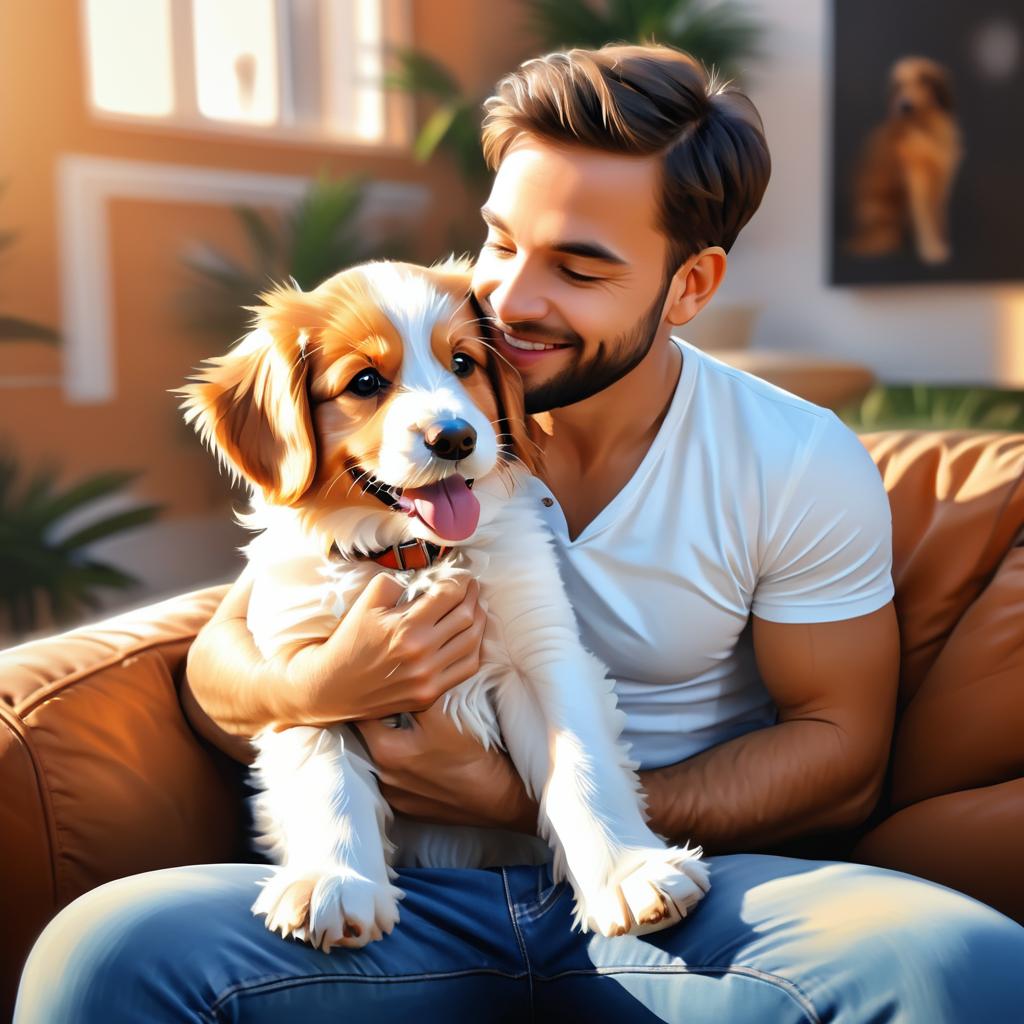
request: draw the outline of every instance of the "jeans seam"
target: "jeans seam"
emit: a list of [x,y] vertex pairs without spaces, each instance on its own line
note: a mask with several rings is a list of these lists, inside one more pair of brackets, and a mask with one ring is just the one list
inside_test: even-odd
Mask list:
[[588,969],[576,969],[563,971],[553,975],[537,975],[537,982],[549,982],[572,976],[627,974],[672,974],[676,973],[693,974],[733,974],[764,982],[781,990],[797,1003],[811,1024],[821,1024],[821,1019],[808,995],[794,982],[781,976],[749,967],[731,965],[727,966],[699,965],[656,965],[632,966],[625,965],[610,967],[595,966]]
[[257,981],[237,982],[225,989],[215,998],[210,1007],[213,1022],[219,1020],[221,1006],[237,996],[243,996],[259,992],[273,992],[288,988],[320,983],[410,983],[427,980],[443,980],[478,975],[491,975],[515,981],[527,976],[526,972],[515,974],[491,968],[473,968],[457,971],[396,975],[330,974],[303,975]]
[[533,972],[524,938],[520,929],[515,907],[512,899],[507,870],[503,867],[501,871],[510,921],[525,965],[528,984],[528,990],[530,1013],[530,1020],[534,1021],[535,1017]]
[[525,904],[516,904],[516,910],[519,920],[523,923],[528,923],[538,920],[546,914],[557,901],[562,893],[562,886],[558,884],[551,887],[544,893],[540,895],[535,903]]

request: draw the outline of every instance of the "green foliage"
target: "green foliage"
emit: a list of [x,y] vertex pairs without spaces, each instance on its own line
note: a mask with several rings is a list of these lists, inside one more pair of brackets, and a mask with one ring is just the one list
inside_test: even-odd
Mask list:
[[609,42],[655,42],[670,45],[689,52],[727,77],[738,75],[740,61],[757,55],[762,26],[746,14],[743,5],[730,0],[604,0],[528,0],[530,19],[536,35],[546,49],[597,48]]
[[471,95],[463,91],[453,75],[441,63],[430,56],[413,49],[404,49],[396,52],[398,71],[386,77],[386,84],[412,95],[428,99],[433,106],[414,142],[414,156],[419,163],[426,163],[439,151],[445,152],[453,160],[463,179],[469,186],[478,187],[487,180],[488,170],[484,161],[480,144],[480,113],[484,95]]
[[858,405],[842,411],[839,415],[851,428],[861,432],[895,429],[975,429],[1005,431],[1024,431],[1024,391],[977,387],[926,385],[889,386],[874,387]]
[[[727,76],[737,75],[740,61],[758,54],[758,40],[764,29],[734,0],[534,0],[526,0],[528,22],[537,41],[535,51],[543,52],[574,47],[597,48],[609,42],[660,42],[686,50]],[[412,48],[395,53],[399,69],[386,80],[390,86],[428,101],[432,107],[413,144],[416,159],[424,163],[443,151],[454,161],[465,183],[476,191],[487,179],[488,173],[480,148],[480,126],[483,102],[494,83],[485,83],[486,92],[466,93],[448,68],[432,57]]]
[[209,243],[198,242],[182,258],[193,279],[182,297],[187,326],[234,339],[244,332],[248,319],[245,308],[258,302],[258,295],[276,282],[292,279],[302,290],[312,289],[342,268],[374,258],[400,256],[404,243],[394,238],[375,244],[368,243],[361,232],[360,215],[366,186],[356,177],[333,179],[321,174],[295,208],[282,217],[267,216],[250,207],[238,207],[234,210],[246,238],[247,256],[241,263]]
[[138,474],[114,470],[91,476],[65,488],[57,484],[58,473],[52,468],[39,469],[26,483],[19,487],[17,462],[10,456],[0,456],[0,618],[17,635],[37,629],[41,603],[55,623],[66,623],[83,610],[98,608],[97,588],[126,588],[138,580],[113,566],[90,558],[83,549],[94,542],[153,521],[162,507],[155,505],[136,505],[126,510],[93,516],[85,525],[68,528],[67,517],[74,515],[76,519],[95,502],[121,492]]
[[22,318],[4,315],[0,315],[0,342],[7,341],[38,341],[55,344],[61,340],[58,332],[51,328]]

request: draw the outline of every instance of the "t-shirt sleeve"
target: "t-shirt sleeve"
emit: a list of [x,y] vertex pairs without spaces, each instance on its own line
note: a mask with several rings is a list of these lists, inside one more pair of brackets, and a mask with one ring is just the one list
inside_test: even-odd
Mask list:
[[757,617],[780,623],[834,622],[867,614],[885,605],[893,598],[891,510],[881,476],[870,455],[855,436],[833,413],[820,419],[804,459],[780,494],[777,508],[766,510],[767,534],[751,608]]

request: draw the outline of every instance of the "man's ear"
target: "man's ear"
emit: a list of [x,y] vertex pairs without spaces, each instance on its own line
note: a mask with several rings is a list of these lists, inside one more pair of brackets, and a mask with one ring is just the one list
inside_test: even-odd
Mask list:
[[727,262],[727,254],[721,246],[711,246],[689,257],[678,269],[669,285],[665,318],[674,325],[681,325],[691,321],[709,301],[724,279]]
[[181,405],[185,418],[233,475],[240,475],[263,490],[267,501],[284,506],[300,498],[312,481],[316,467],[316,446],[307,391],[306,332],[276,317],[262,321],[225,356],[206,359],[190,383],[174,391],[185,398]]

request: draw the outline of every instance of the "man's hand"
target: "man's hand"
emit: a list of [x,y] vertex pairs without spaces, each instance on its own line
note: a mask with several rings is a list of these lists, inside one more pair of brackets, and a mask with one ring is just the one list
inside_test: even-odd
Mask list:
[[250,763],[256,753],[247,740],[269,726],[319,725],[348,720],[372,718],[429,707],[440,695],[477,672],[486,614],[478,606],[478,585],[467,576],[446,582],[409,604],[396,607],[403,587],[387,575],[377,575],[339,623],[325,622],[325,639],[286,650],[268,662],[258,651],[246,623],[252,581],[248,568],[231,588],[190,649],[181,700],[196,732],[242,763]]
[[358,728],[377,767],[382,795],[395,810],[418,819],[441,823],[505,828],[536,835],[537,805],[528,796],[520,778],[507,755],[495,749],[485,751],[473,736],[460,732],[440,700],[421,714],[358,723]]
[[439,583],[434,590],[396,608],[404,588],[385,573],[373,578],[326,640],[314,642],[279,656],[282,674],[292,683],[301,703],[294,720],[280,720],[279,728],[300,724],[321,724],[358,719],[374,719],[403,712],[423,711],[447,691],[477,673],[486,615],[478,603],[479,585],[469,575]]

